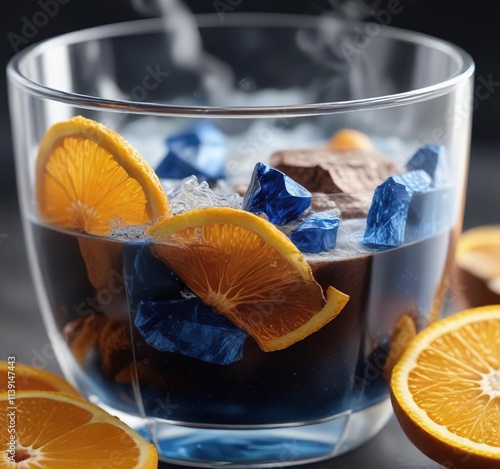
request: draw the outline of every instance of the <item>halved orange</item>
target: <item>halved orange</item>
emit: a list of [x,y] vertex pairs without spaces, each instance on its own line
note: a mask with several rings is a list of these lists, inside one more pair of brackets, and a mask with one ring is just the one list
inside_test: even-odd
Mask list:
[[467,310],[432,324],[412,341],[393,370],[391,382],[391,396],[396,415],[403,429],[413,443],[423,452],[445,467],[468,468],[500,468],[500,304]]
[[315,280],[308,264],[301,253],[289,239],[268,221],[246,211],[229,208],[208,208],[194,210],[166,219],[151,227],[146,234],[151,236],[155,244],[151,248],[154,255],[168,265],[202,301],[250,334],[264,351],[272,351],[285,348],[315,332],[333,319],[344,307],[349,297],[332,287],[328,287],[326,303],[321,287]]
[[[43,137],[39,147],[36,166],[36,193],[40,218],[45,222],[63,228],[93,235],[107,237],[114,228],[146,224],[160,217],[169,216],[167,197],[155,172],[139,154],[122,136],[101,124],[78,115],[67,121],[60,122],[50,127]],[[121,268],[115,263],[119,255],[119,246],[99,244],[98,240],[82,239],[80,245],[91,283],[97,289],[105,288],[111,277],[111,270]]]
[[11,364],[7,361],[0,361],[0,392],[8,391],[10,389],[15,391],[32,390],[37,390],[56,391],[76,396],[80,396],[74,387],[61,377],[53,373],[46,370],[33,367],[23,364],[15,362]]
[[330,141],[329,148],[337,150],[342,150],[357,149],[370,151],[374,149],[371,141],[369,137],[365,134],[359,131],[352,129],[345,128],[338,131],[332,136]]
[[456,257],[457,283],[461,298],[468,307],[499,303],[500,299],[500,225],[476,227],[466,231],[458,238]]
[[[85,400],[59,393],[43,391],[21,391],[16,394],[15,404],[11,403],[5,394],[0,394],[0,468],[18,468],[33,469],[37,468],[54,469],[87,469],[95,467],[110,467],[118,469],[156,469],[158,463],[157,452],[153,446],[121,421]],[[9,433],[9,425],[13,425],[16,433]]]

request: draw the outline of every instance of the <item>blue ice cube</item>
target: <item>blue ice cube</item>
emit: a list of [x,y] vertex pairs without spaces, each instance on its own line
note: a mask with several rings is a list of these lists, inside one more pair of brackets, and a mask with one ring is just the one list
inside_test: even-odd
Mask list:
[[418,170],[399,175],[392,176],[376,188],[367,218],[367,222],[363,240],[365,244],[375,247],[396,247],[404,243],[408,215],[411,203],[415,193],[421,193],[427,191],[431,183],[431,178],[424,170]]
[[408,171],[424,170],[431,178],[434,185],[441,183],[445,176],[445,150],[443,146],[434,144],[431,144],[420,147],[407,163],[406,167]]
[[285,225],[296,219],[304,213],[310,206],[312,199],[312,194],[302,186],[278,170],[262,163],[256,163],[249,186],[243,200],[243,209],[257,214],[264,213],[272,224]]
[[290,238],[301,252],[312,253],[317,253],[331,250],[335,248],[339,224],[338,211],[325,211],[311,214],[304,219],[295,230],[292,231]]
[[224,178],[224,172],[227,155],[226,141],[223,133],[211,122],[203,122],[167,139],[168,149],[167,155],[155,170],[159,178],[182,179],[194,175],[203,180],[214,180]]
[[161,261],[152,255],[150,251],[151,244],[145,241],[125,243],[123,251],[124,267],[124,275],[127,295],[129,302],[136,306],[141,300],[165,300],[173,298],[178,298],[181,296],[180,292],[186,288],[182,281]]
[[197,296],[192,298],[164,301],[140,301],[134,323],[148,344],[158,350],[178,353],[199,359],[206,362],[222,365],[227,365],[242,359],[244,343],[248,335],[223,316],[204,304]]

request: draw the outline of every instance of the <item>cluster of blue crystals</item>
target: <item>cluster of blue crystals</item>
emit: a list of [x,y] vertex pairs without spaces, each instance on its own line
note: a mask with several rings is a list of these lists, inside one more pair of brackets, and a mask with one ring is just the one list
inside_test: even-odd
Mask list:
[[432,144],[421,146],[407,163],[406,167],[408,171],[424,170],[430,177],[434,186],[442,183],[445,175],[445,162],[444,147],[440,145]]
[[296,229],[292,231],[290,238],[300,251],[307,253],[317,253],[331,250],[335,248],[338,228],[340,221],[338,217],[339,211],[324,211],[310,214],[298,225]]
[[161,351],[175,352],[202,360],[206,362],[222,365],[227,365],[241,359],[247,334],[236,326],[230,321],[205,305],[198,297],[160,302],[148,301],[141,301],[137,308],[137,313],[134,323],[149,345]]
[[425,171],[419,170],[399,175],[392,176],[376,188],[367,218],[367,222],[363,240],[365,244],[376,247],[397,247],[405,242],[405,235],[407,228],[408,213],[412,210],[412,201],[416,193],[423,193],[430,187],[431,179]]
[[227,154],[225,135],[212,123],[207,121],[196,125],[179,134],[167,138],[168,152],[166,156],[156,169],[156,173],[160,178],[169,179],[182,179],[193,175],[203,180],[215,180],[223,178]]
[[230,321],[202,303],[201,299],[193,295],[188,299],[182,295],[186,287],[166,265],[151,254],[149,242],[125,243],[123,255],[124,259],[124,274],[127,298],[135,313],[134,325],[149,345],[159,350],[179,353],[211,363],[227,365],[240,359],[247,334]]
[[312,194],[302,186],[278,170],[262,163],[257,163],[253,172],[249,187],[243,199],[243,209],[258,214],[265,214],[270,222],[276,225],[285,225],[301,216],[310,206],[312,199]]

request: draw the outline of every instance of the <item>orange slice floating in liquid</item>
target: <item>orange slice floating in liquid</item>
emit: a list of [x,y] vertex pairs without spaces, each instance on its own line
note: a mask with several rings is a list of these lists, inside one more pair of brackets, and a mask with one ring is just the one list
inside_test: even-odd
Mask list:
[[151,248],[154,255],[166,263],[203,302],[225,316],[252,336],[265,352],[283,349],[305,338],[332,320],[344,307],[349,297],[332,287],[328,288],[326,302],[320,286],[315,280],[308,264],[301,253],[290,240],[273,225],[259,217],[246,211],[229,208],[209,208],[190,211],[162,221],[149,229],[147,234],[151,236],[155,244]]
[[[115,228],[146,224],[160,217],[169,215],[167,196],[152,168],[122,136],[101,124],[78,115],[70,120],[54,124],[45,134],[40,144],[36,164],[36,192],[39,214],[42,221],[55,226],[92,235],[106,237]],[[91,283],[97,289],[105,288],[111,277],[113,269],[121,269],[116,260],[120,258],[119,245],[91,238],[80,238],[79,242]]]

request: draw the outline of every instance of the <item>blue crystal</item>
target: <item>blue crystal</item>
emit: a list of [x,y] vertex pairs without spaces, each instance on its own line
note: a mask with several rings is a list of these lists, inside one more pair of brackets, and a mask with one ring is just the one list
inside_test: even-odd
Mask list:
[[225,136],[212,122],[203,122],[167,139],[168,149],[167,155],[156,169],[156,173],[160,178],[181,179],[194,175],[203,180],[214,180],[224,178],[224,172],[227,155]]
[[125,243],[123,248],[124,270],[124,274],[127,296],[132,305],[137,305],[140,301],[153,299],[158,300],[164,300],[181,297],[180,292],[186,288],[183,283],[166,265],[151,254],[150,249],[150,242],[135,242]]
[[405,235],[405,242],[410,242],[429,237],[446,229],[450,229],[455,224],[456,216],[453,203],[454,199],[452,188],[431,188],[423,192],[414,193],[408,213]]
[[445,150],[443,146],[434,144],[431,144],[420,147],[408,162],[406,166],[408,171],[424,170],[431,178],[434,185],[441,182],[445,175],[445,156],[444,152]]
[[208,307],[197,297],[167,301],[140,301],[134,323],[148,344],[158,350],[178,353],[199,359],[206,362],[222,365],[227,365],[242,359],[244,343],[248,335],[223,316]]
[[304,219],[295,230],[292,231],[290,238],[301,252],[312,253],[317,253],[331,250],[335,248],[339,224],[338,211],[325,211],[311,214]]
[[285,225],[296,219],[304,213],[309,207],[312,200],[312,196],[310,192],[280,171],[262,163],[257,163],[254,169],[248,190],[245,195],[243,202],[243,209],[257,214],[264,213],[272,224]]
[[424,192],[428,189],[431,183],[431,179],[425,171],[420,170],[390,177],[383,183],[376,188],[367,218],[367,223],[363,240],[365,244],[377,247],[395,247],[404,243],[408,215],[414,194]]

